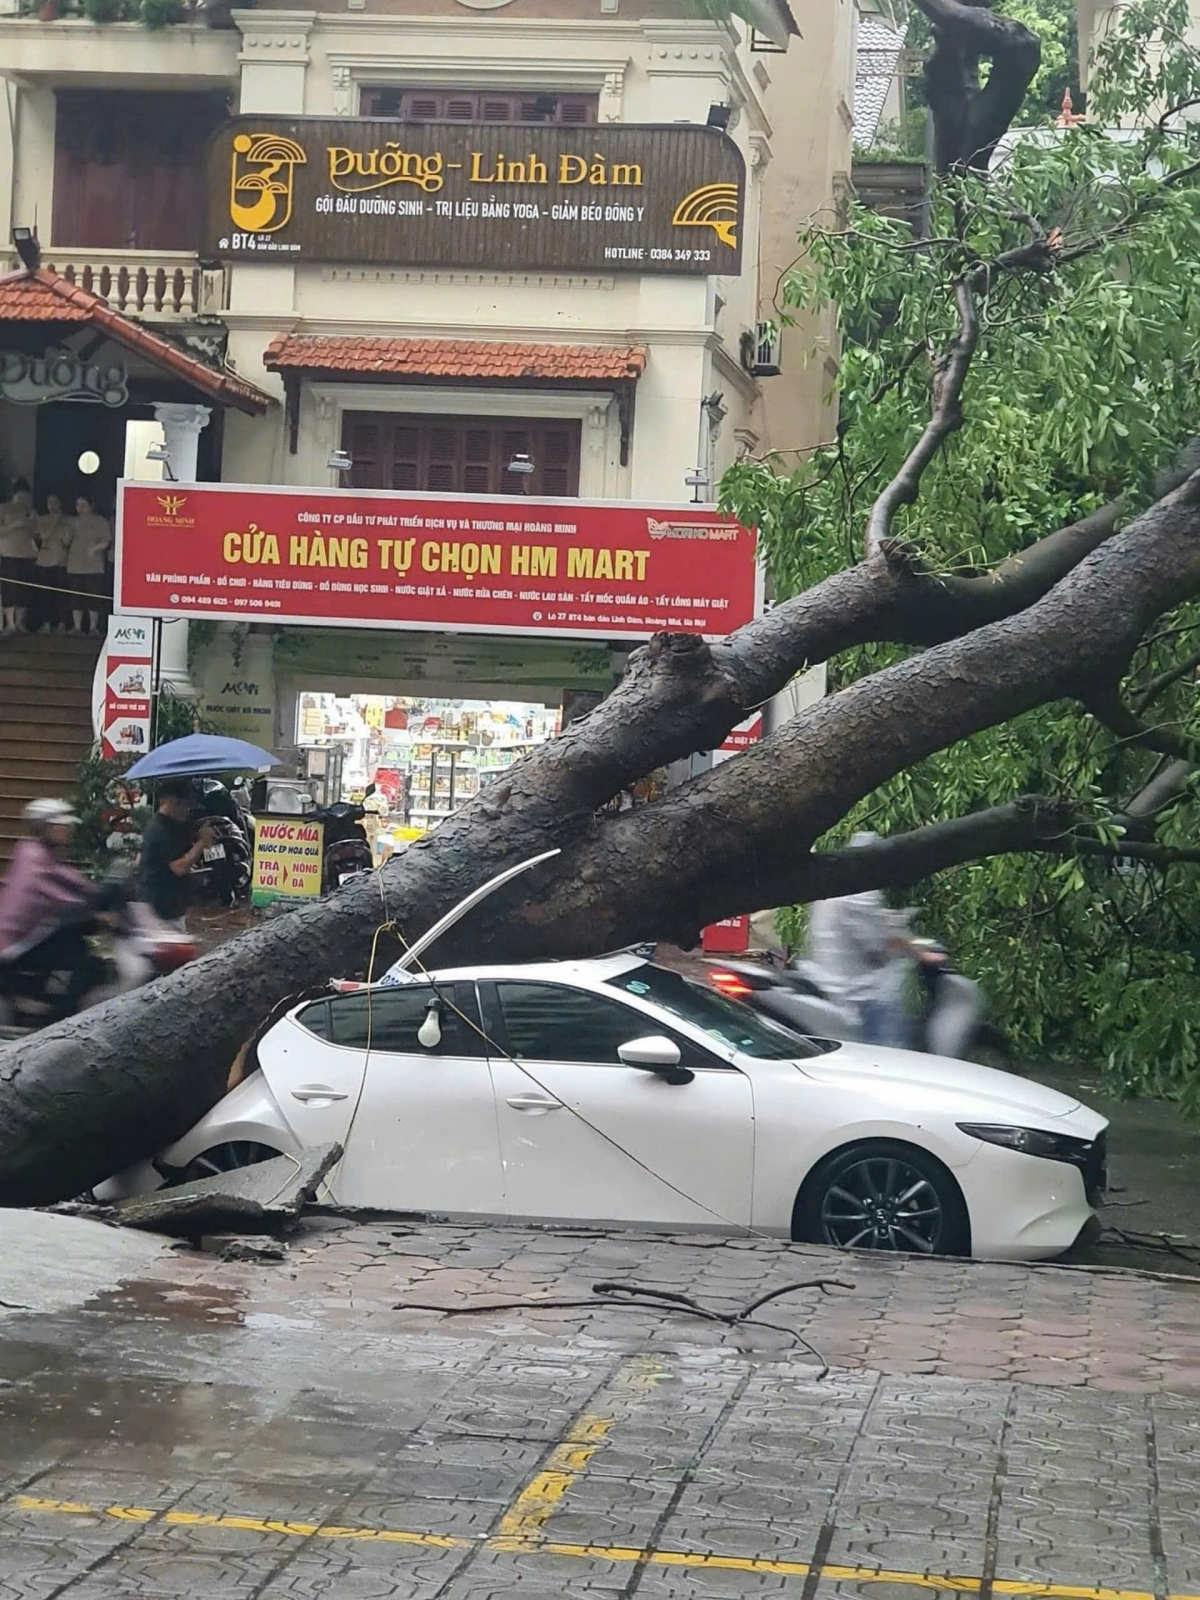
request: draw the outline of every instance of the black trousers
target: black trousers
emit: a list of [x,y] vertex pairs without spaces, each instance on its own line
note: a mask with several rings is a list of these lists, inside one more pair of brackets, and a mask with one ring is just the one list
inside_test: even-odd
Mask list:
[[103,965],[91,952],[81,929],[76,925],[63,925],[18,958],[14,965],[25,971],[50,974],[58,972],[68,972],[68,984],[57,1008],[60,1016],[70,1016],[77,1010],[85,994],[99,983],[103,975]]

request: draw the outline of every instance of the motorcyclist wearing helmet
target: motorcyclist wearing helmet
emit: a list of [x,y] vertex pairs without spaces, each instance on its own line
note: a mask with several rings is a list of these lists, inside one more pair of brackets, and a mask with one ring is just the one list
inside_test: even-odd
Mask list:
[[85,993],[100,980],[101,967],[88,948],[80,916],[90,907],[93,891],[89,880],[61,859],[77,820],[69,805],[60,799],[44,798],[31,801],[22,814],[31,831],[18,844],[6,878],[0,889],[0,968],[18,965],[24,972],[68,974],[67,986],[56,1007],[58,1018],[76,1011]]

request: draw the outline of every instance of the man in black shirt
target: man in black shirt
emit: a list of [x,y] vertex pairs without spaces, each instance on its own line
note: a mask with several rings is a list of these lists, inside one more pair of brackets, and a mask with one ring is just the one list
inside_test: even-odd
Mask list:
[[187,779],[168,779],[160,785],[159,806],[144,832],[136,877],[137,894],[163,922],[182,925],[191,897],[189,875],[193,866],[215,837],[211,823],[205,821],[194,835],[190,816],[192,789]]

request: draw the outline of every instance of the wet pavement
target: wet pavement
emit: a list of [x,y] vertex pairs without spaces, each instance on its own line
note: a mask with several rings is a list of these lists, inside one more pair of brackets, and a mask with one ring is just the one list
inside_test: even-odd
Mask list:
[[[1130,1273],[843,1256],[774,1242],[319,1218],[305,1224],[280,1265],[224,1264],[185,1247],[81,1276],[74,1303],[4,1312],[0,1327],[0,1600],[193,1595],[481,1600],[485,1597],[899,1596],[908,1592],[1059,1596],[1067,1600],[1146,1600],[1200,1594],[1200,1284]],[[849,1290],[797,1288],[756,1313],[771,1326],[737,1324],[655,1307],[613,1306],[594,1284],[636,1281],[729,1316],[769,1290],[821,1276],[854,1284]],[[396,1306],[474,1306],[520,1302],[475,1316]],[[528,1303],[549,1298],[590,1302],[557,1310]]]

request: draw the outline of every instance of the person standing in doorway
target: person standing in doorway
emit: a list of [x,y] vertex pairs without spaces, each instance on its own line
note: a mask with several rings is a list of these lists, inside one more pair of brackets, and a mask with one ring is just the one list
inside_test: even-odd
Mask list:
[[34,614],[36,631],[56,631],[65,624],[69,607],[63,604],[69,597],[62,592],[67,587],[65,565],[67,549],[71,533],[70,523],[58,495],[50,494],[46,500],[46,512],[37,519],[36,580],[43,588],[35,592]]
[[[77,592],[71,596],[73,631],[98,633],[107,590],[106,573],[107,556],[113,541],[112,529],[107,519],[97,513],[90,498],[82,494],[76,498],[76,514],[73,519],[66,559],[67,587]],[[84,627],[85,614],[88,626]]]
[[24,630],[31,597],[37,593],[30,586],[36,577],[35,558],[37,553],[36,526],[30,487],[26,479],[16,479],[11,500],[0,512],[0,608],[4,630]]
[[165,779],[159,787],[159,804],[144,833],[136,873],[136,895],[164,923],[182,931],[191,896],[190,874],[205,849],[214,843],[215,836],[212,824],[206,821],[196,831],[191,820],[192,786],[186,778]]

